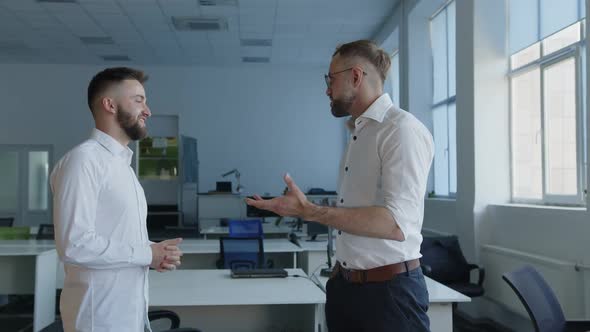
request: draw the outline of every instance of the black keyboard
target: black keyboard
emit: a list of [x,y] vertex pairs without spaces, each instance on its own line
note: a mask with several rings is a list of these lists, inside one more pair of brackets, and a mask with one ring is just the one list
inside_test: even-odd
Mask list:
[[261,268],[257,269],[245,269],[231,270],[231,278],[284,278],[288,276],[288,274],[286,270],[278,268]]

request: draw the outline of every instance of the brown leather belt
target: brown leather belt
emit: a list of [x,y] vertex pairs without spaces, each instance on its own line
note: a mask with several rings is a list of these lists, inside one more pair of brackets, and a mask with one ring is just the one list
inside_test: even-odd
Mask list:
[[355,270],[344,268],[338,261],[334,266],[331,277],[341,275],[346,281],[354,283],[381,282],[387,281],[392,279],[397,275],[404,272],[411,271],[420,266],[420,262],[419,259],[409,260],[409,261],[392,264],[365,270]]

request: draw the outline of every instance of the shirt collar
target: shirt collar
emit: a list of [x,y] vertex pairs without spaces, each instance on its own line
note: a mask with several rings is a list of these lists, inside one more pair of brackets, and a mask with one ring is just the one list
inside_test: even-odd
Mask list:
[[382,122],[388,109],[393,105],[393,103],[388,93],[384,93],[378,98],[356,119],[349,119],[348,124],[349,129],[353,130],[361,125],[366,122],[366,119],[371,119],[376,121],[380,123]]
[[91,138],[95,140],[104,147],[115,156],[119,156],[127,160],[128,163],[131,164],[131,159],[133,154],[132,150],[128,147],[123,145],[116,140],[111,136],[100,130],[94,127],[91,134]]

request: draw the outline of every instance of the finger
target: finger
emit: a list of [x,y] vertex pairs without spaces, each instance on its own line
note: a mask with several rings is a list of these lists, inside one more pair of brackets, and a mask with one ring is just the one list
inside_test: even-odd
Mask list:
[[294,181],[288,173],[286,173],[284,177],[284,181],[287,185],[289,189],[289,191],[295,192],[296,191],[301,191]]
[[167,257],[168,256],[179,256],[179,257],[183,256],[183,255],[182,251],[178,250],[170,250],[165,253]]
[[160,266],[165,269],[171,271],[176,269],[176,265],[172,264],[164,263],[163,262]]
[[183,239],[181,238],[177,238],[173,239],[166,240],[167,242],[167,244],[177,245],[177,244],[181,243]]
[[255,193],[254,198],[257,200],[262,200],[264,199],[260,196],[256,194]]
[[254,200],[247,198],[246,201],[247,204],[255,207],[261,209],[266,209],[268,210],[270,206],[270,201],[268,200]]
[[180,256],[166,256],[165,261],[169,263],[171,263],[176,261],[180,261]]
[[168,245],[164,247],[164,250],[168,251],[165,253],[167,254],[171,254],[173,252],[177,252],[181,253],[182,252],[180,248],[178,246],[172,245]]

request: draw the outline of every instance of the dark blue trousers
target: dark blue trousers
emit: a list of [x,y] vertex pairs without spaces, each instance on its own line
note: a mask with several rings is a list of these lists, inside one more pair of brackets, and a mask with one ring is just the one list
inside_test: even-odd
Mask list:
[[428,308],[429,300],[425,281],[420,267],[411,271],[399,274],[391,280],[383,282],[367,283],[360,284],[348,282],[339,275],[330,278],[326,284],[327,300],[325,310],[328,328],[329,332],[351,331],[378,332],[416,332],[429,331],[429,319],[426,313]]

